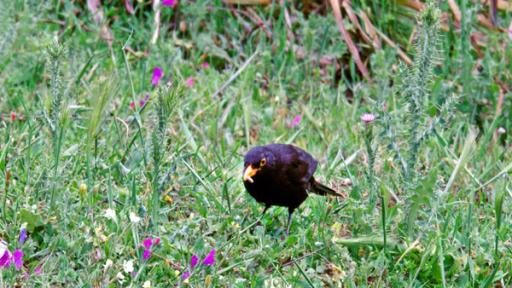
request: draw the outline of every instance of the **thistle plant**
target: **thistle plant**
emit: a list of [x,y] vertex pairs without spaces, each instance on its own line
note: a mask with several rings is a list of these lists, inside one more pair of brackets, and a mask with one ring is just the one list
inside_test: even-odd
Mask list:
[[[402,173],[403,186],[409,203],[407,210],[409,236],[411,234],[419,207],[424,204],[428,204],[422,189],[419,189],[422,177],[422,173],[418,171],[419,157],[422,146],[430,137],[441,130],[451,118],[452,110],[457,99],[453,94],[447,94],[443,100],[441,106],[437,107],[437,114],[432,116],[428,109],[432,106],[432,93],[430,88],[434,78],[433,68],[435,64],[440,62],[440,41],[439,28],[440,10],[430,2],[418,18],[418,31],[414,40],[414,60],[411,66],[400,65],[394,79],[395,84],[392,95],[384,97],[378,104],[384,106],[391,96],[394,101],[399,102],[397,106],[388,107],[386,112],[381,114],[382,131],[381,135],[387,143],[388,149],[393,153]],[[403,107],[399,110],[395,107]]]
[[160,180],[160,169],[162,161],[164,157],[165,145],[167,141],[165,134],[168,121],[168,116],[172,115],[173,111],[176,106],[178,98],[181,88],[179,87],[160,85],[157,89],[157,100],[155,104],[155,110],[157,118],[157,125],[153,130],[151,136],[153,165],[152,178],[152,197],[151,206],[153,225],[158,222],[158,218],[159,203],[163,184]]
[[[53,176],[57,177],[58,172],[57,172],[63,132],[60,121],[60,115],[63,98],[63,88],[61,76],[61,58],[64,53],[64,46],[55,39],[47,48],[47,63],[50,74],[50,102],[51,100],[49,117],[46,117],[47,123],[48,124],[51,136],[51,140],[53,155]],[[51,199],[52,207],[54,202],[55,186],[56,181],[53,181],[52,186]]]

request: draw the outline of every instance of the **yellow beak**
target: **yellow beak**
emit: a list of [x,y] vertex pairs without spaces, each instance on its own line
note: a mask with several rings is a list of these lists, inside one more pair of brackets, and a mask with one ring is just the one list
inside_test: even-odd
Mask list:
[[244,172],[243,178],[244,182],[247,181],[251,183],[254,183],[254,180],[252,178],[259,170],[260,169],[255,169],[251,166],[253,165],[248,165]]

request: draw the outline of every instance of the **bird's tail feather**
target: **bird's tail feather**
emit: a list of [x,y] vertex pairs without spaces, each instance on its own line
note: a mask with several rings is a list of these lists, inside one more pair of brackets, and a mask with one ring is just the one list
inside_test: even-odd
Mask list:
[[312,188],[311,190],[312,192],[323,196],[328,195],[338,196],[342,196],[341,194],[334,190],[320,183],[315,180],[313,180],[312,184]]

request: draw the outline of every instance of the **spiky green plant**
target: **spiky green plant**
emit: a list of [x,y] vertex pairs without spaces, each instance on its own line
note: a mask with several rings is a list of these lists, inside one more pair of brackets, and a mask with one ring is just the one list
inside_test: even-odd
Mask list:
[[61,59],[65,51],[64,47],[56,38],[51,44],[47,46],[47,63],[50,76],[50,98],[51,104],[49,113],[49,117],[46,117],[50,132],[53,155],[53,176],[51,198],[51,206],[53,206],[56,187],[56,180],[62,141],[63,137],[63,130],[60,122],[61,108],[64,94],[61,76]]
[[165,132],[168,122],[169,115],[172,115],[173,111],[177,104],[178,97],[182,90],[180,86],[175,87],[171,86],[163,86],[163,85],[157,88],[157,99],[155,105],[157,120],[157,125],[153,130],[151,136],[151,140],[153,150],[152,155],[153,160],[152,183],[152,194],[151,207],[153,224],[158,223],[159,202],[161,197],[162,187],[163,182],[160,178],[160,167],[165,153],[167,140],[166,137]]

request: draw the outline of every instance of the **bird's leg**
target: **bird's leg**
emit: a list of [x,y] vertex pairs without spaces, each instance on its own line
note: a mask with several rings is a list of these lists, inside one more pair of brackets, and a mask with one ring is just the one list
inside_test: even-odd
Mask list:
[[289,230],[291,226],[291,222],[293,211],[292,209],[289,209],[288,219],[287,226],[286,234],[288,237],[289,233]]

